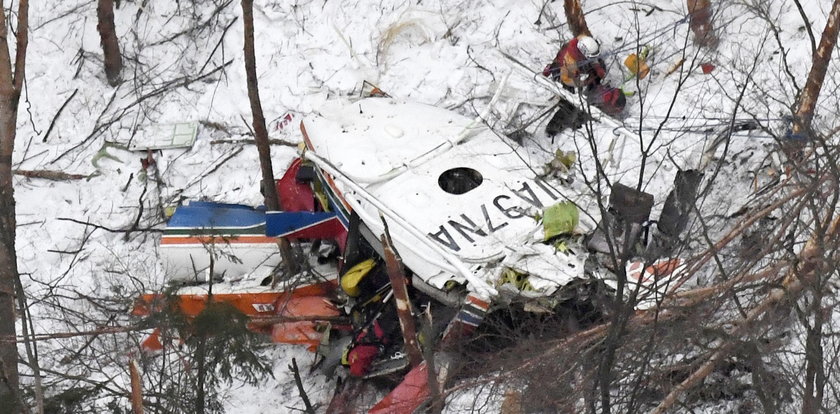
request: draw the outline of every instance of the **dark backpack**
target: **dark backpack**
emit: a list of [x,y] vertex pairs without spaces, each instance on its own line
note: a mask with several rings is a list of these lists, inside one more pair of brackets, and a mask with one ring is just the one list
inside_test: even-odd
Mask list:
[[549,137],[553,137],[567,128],[579,129],[586,121],[586,113],[580,110],[573,104],[563,99],[562,98],[558,104],[558,109],[548,123],[546,127],[546,133]]

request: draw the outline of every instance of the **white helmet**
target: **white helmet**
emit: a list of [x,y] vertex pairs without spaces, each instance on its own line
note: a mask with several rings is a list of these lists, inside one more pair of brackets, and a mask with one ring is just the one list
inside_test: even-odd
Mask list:
[[590,58],[594,57],[598,55],[600,51],[598,42],[593,38],[589,36],[579,36],[577,46],[579,50],[585,57]]

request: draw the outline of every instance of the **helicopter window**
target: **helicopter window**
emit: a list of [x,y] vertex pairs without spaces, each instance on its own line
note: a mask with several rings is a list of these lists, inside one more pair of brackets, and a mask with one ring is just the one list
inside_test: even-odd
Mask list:
[[466,193],[478,187],[483,181],[482,175],[477,171],[473,169],[464,167],[460,167],[447,170],[442,173],[438,180],[439,186],[447,193],[458,195]]

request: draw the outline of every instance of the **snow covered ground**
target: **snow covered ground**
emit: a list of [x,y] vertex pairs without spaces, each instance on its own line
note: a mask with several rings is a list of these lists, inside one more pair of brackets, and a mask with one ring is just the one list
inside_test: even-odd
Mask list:
[[[102,68],[94,2],[74,0],[32,3],[25,101],[20,106],[14,167],[27,170],[49,169],[91,176],[87,179],[61,182],[16,177],[18,260],[36,334],[79,331],[129,323],[125,299],[163,286],[167,274],[157,255],[158,232],[112,232],[107,229],[161,229],[164,209],[188,198],[258,205],[261,201],[256,147],[212,141],[248,138],[251,117],[244,74],[241,9],[237,2],[150,2],[124,1],[116,13],[116,26],[124,56],[123,84],[109,88]],[[532,78],[550,61],[568,34],[561,2],[507,0],[343,1],[258,1],[255,7],[257,66],[262,104],[268,121],[293,112],[297,120],[280,132],[269,127],[272,137],[299,143],[298,120],[321,109],[328,100],[357,98],[363,81],[373,82],[392,96],[453,109],[471,117],[482,111],[506,73],[513,73],[490,123],[500,131],[543,110],[554,95]],[[781,117],[793,102],[793,91],[784,69],[778,43],[766,23],[745,12],[743,6],[715,3],[719,46],[713,52],[692,45],[683,1],[665,0],[650,4],[599,0],[584,2],[589,27],[601,42],[613,85],[622,84],[626,71],[621,62],[642,43],[653,47],[651,76],[640,83],[641,92],[628,100],[626,128],[641,133],[641,143],[613,133],[615,126],[596,125],[602,160],[613,155],[608,170],[613,179],[634,186],[640,170],[640,147],[652,144],[655,151],[647,161],[643,189],[654,194],[659,210],[678,168],[697,168],[706,147],[734,113],[740,89],[747,88],[736,118],[759,118],[783,132]],[[287,367],[294,356],[306,371],[312,358],[304,349],[280,345],[267,353],[274,363],[274,377],[257,387],[234,384],[225,392],[227,412],[289,412],[303,407]],[[75,352],[85,353],[86,337],[39,342],[41,363],[46,369],[127,387],[126,359],[144,333],[130,333],[115,341],[115,355],[100,356],[105,370],[92,372],[61,360]],[[709,215],[729,215],[743,205],[752,177],[745,170],[763,165],[762,152],[773,142],[761,134],[739,134],[729,152],[742,156],[743,163],[722,169],[724,186],[714,188],[705,203]],[[790,72],[801,87],[811,65],[809,41],[801,19],[790,0],[770,3]],[[164,150],[154,154],[159,177],[146,176],[140,161],[146,154],[104,144],[130,145],[148,140],[151,125],[199,121],[198,137],[192,148]],[[540,166],[558,149],[576,150],[585,165],[594,159],[579,131],[550,139],[542,132],[547,118],[532,127],[520,153]],[[838,56],[833,57],[815,121],[823,131],[837,127]],[[309,397],[322,407],[328,402],[335,384],[313,374],[304,378]],[[818,37],[831,2],[809,2],[804,5]],[[297,152],[293,146],[273,146],[272,153],[277,176]],[[498,405],[467,404],[449,406],[448,411],[497,412]],[[510,54],[532,69],[530,77],[498,52]],[[48,137],[44,135],[59,110],[70,98]],[[667,70],[683,57],[686,63],[666,77]],[[715,70],[703,75],[700,63],[713,63]],[[62,381],[53,390],[74,385]]]

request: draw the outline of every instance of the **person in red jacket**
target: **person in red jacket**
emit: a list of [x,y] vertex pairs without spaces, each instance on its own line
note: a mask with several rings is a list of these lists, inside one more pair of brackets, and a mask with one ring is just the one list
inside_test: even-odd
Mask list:
[[598,42],[590,36],[581,35],[563,45],[553,61],[544,69],[543,74],[555,81],[560,81],[567,89],[582,88],[589,90],[595,87],[606,75],[605,65],[603,59],[599,58],[600,48]]
[[362,330],[356,337],[351,349],[349,349],[346,355],[346,360],[341,362],[350,367],[350,375],[357,377],[362,377],[369,372],[370,368],[375,360],[382,354],[388,341],[384,331],[376,319],[371,326]]

